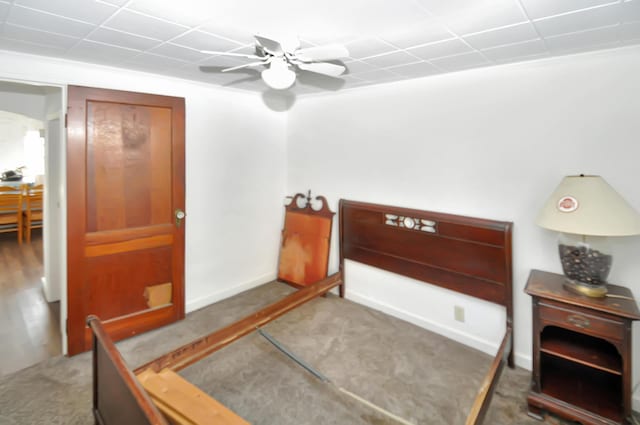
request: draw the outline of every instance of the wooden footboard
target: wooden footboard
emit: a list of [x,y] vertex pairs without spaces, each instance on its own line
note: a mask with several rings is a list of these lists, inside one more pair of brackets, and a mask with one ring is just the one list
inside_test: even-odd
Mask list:
[[126,364],[97,317],[92,315],[87,318],[87,324],[92,329],[93,339],[93,411],[96,425],[108,425],[124,424],[131,425],[168,425],[168,423],[155,406],[146,392]]
[[489,370],[483,381],[470,412],[467,417],[466,425],[478,425],[482,424],[501,374],[504,364],[508,362],[509,355],[512,350],[513,339],[512,328],[508,327],[502,342]]

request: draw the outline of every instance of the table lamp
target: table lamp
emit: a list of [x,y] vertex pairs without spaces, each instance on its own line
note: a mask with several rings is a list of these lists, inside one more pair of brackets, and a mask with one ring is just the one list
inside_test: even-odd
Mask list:
[[539,226],[560,232],[558,249],[563,270],[566,277],[565,288],[590,297],[604,297],[607,293],[606,282],[612,263],[612,256],[608,237],[636,235],[640,233],[640,215],[600,176],[582,175],[566,176],[548,199],[538,216],[536,222]]

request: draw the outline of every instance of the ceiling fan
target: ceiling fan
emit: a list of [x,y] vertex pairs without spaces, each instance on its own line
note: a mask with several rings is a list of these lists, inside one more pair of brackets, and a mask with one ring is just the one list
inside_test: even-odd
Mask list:
[[349,56],[349,51],[341,44],[331,44],[313,47],[300,48],[299,39],[277,41],[260,35],[254,35],[255,41],[255,55],[248,54],[202,50],[201,53],[239,57],[256,61],[245,64],[223,69],[220,72],[228,72],[250,67],[263,66],[268,67],[261,72],[261,77],[268,86],[277,90],[283,90],[292,86],[296,79],[296,69],[333,77],[337,77],[344,73],[346,69],[344,65],[330,62]]

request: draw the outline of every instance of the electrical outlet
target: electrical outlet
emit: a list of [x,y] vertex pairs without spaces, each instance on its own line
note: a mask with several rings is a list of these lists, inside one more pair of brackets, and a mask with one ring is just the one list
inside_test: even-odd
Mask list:
[[465,321],[464,308],[460,306],[454,306],[454,318],[456,321],[463,322]]

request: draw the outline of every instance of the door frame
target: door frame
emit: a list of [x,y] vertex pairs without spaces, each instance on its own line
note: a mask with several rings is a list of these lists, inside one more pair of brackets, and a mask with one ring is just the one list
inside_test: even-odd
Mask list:
[[[59,145],[53,149],[45,148],[45,164],[48,164],[50,159],[50,155],[55,155],[60,168],[61,180],[57,186],[53,187],[47,183],[49,173],[45,165],[45,198],[58,199],[60,203],[60,221],[53,223],[48,221],[44,224],[43,233],[43,247],[44,277],[45,281],[51,281],[50,268],[51,264],[47,265],[49,253],[58,252],[57,266],[60,271],[60,314],[59,323],[62,339],[61,344],[62,354],[67,355],[67,334],[66,330],[67,308],[67,257],[66,253],[67,247],[67,201],[66,178],[67,174],[66,157],[67,141],[65,123],[65,119],[67,107],[67,85],[48,81],[24,80],[0,76],[0,80],[24,85],[58,87],[61,91],[61,100],[59,117],[60,123]],[[44,237],[48,226],[58,226],[60,240]],[[43,205],[43,213],[46,218],[49,214],[49,207],[48,202]],[[47,125],[49,120],[54,119],[53,115],[44,116],[43,124]]]

